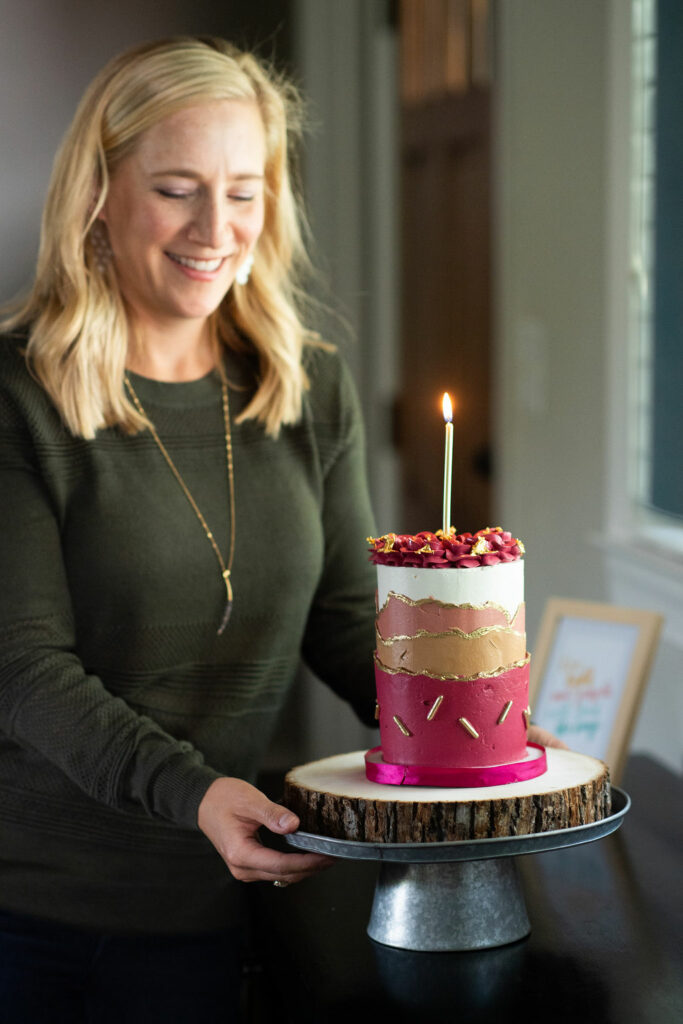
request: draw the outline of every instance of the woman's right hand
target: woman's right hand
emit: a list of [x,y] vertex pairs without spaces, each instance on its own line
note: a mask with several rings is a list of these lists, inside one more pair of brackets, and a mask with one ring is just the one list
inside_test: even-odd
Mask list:
[[264,847],[258,836],[258,829],[263,826],[279,836],[295,832],[299,825],[298,817],[282,806],[271,801],[255,787],[237,778],[223,777],[213,781],[198,807],[198,826],[215,847],[236,879],[240,881],[280,881],[288,884],[300,881],[333,864],[335,859],[318,854],[283,853]]

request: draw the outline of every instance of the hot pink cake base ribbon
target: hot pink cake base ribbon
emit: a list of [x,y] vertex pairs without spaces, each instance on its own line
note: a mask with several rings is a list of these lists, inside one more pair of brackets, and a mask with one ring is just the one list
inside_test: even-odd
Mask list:
[[382,784],[412,786],[456,788],[487,787],[502,785],[534,778],[544,774],[547,769],[547,760],[544,746],[529,742],[526,748],[535,748],[540,754],[516,763],[486,767],[460,768],[443,768],[428,766],[393,764],[383,761],[381,746],[373,748],[365,754],[366,776],[370,781]]

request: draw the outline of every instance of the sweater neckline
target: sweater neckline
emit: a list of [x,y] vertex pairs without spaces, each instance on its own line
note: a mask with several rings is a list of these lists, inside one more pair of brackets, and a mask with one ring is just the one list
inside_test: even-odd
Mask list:
[[[221,379],[215,367],[202,377],[190,381],[174,382],[161,381],[141,375],[131,370],[126,371],[136,392],[143,404],[180,408],[184,408],[209,404],[220,398],[221,390]],[[245,361],[232,352],[226,352],[224,356],[224,367],[230,385],[242,392],[253,387],[254,380]]]
[[185,407],[189,405],[198,405],[214,401],[216,396],[220,394],[220,380],[214,368],[205,375],[194,380],[178,382],[161,381],[141,375],[131,370],[126,371],[133,385],[136,392],[144,403],[177,407]]

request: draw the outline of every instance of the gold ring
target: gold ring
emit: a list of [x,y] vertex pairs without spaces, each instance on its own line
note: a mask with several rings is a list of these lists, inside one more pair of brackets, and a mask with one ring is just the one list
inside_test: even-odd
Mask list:
[[287,887],[290,883],[280,880],[275,880],[273,883],[274,886],[279,888],[283,888]]

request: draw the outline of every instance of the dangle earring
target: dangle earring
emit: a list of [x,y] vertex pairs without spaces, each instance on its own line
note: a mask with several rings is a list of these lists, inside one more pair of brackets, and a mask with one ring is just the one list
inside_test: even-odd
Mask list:
[[240,285],[246,285],[249,279],[254,262],[254,258],[253,253],[250,253],[237,271],[234,281]]
[[95,263],[98,270],[101,274],[105,274],[112,259],[113,254],[106,231],[105,225],[99,220],[95,220],[90,230],[90,239],[94,255]]

